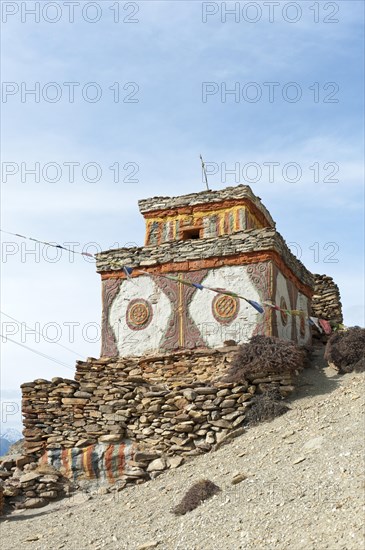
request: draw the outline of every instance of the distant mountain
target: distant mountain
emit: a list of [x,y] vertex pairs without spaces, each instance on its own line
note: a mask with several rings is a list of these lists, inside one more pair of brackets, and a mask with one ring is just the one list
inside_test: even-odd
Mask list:
[[8,428],[5,432],[1,433],[0,440],[0,456],[2,456],[6,454],[11,446],[23,437],[21,433],[17,430],[13,428]]

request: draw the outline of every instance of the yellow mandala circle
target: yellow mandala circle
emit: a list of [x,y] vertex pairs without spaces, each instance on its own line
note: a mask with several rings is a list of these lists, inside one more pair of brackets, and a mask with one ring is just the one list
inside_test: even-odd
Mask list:
[[238,299],[234,297],[226,295],[221,295],[214,298],[212,306],[213,314],[216,319],[222,323],[228,323],[232,321],[236,316],[238,312],[239,304]]

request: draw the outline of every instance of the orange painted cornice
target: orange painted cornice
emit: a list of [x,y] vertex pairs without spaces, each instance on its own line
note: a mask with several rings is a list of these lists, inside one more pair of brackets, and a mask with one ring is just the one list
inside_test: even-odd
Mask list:
[[214,212],[218,210],[227,210],[232,207],[241,205],[246,207],[252,214],[254,214],[261,224],[265,227],[272,227],[272,225],[261,210],[249,199],[245,198],[238,199],[230,199],[204,204],[200,204],[189,206],[184,206],[168,209],[151,210],[143,213],[144,218],[147,220],[162,217],[168,217],[180,215],[192,215],[196,212],[205,212],[209,215],[209,212]]
[[[294,283],[298,290],[311,299],[313,293],[313,289],[299,280],[299,279],[285,263],[276,251],[266,251],[264,252],[248,252],[225,257],[213,257],[206,259],[177,262],[169,262],[155,266],[139,267],[133,268],[136,270],[141,269],[152,275],[161,273],[162,274],[182,272],[195,271],[203,269],[208,269],[231,266],[247,265],[271,261],[275,264],[285,277]],[[119,278],[124,279],[127,277],[121,269],[120,271],[108,271],[100,273],[103,280]],[[140,274],[132,272],[132,277],[138,277]]]

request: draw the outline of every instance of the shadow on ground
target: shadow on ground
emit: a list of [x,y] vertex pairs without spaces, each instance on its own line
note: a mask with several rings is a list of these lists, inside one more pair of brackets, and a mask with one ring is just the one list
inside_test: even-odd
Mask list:
[[314,350],[310,366],[301,372],[296,382],[296,389],[286,401],[290,405],[303,398],[329,394],[337,389],[343,376],[338,374],[335,370],[328,366],[326,361],[324,359],[324,347],[316,347]]
[[8,521],[12,522],[17,521],[24,520],[36,517],[44,516],[49,514],[53,512],[54,511],[51,509],[40,511],[36,511],[31,513],[28,512],[23,510],[22,509],[18,516],[18,514],[12,510],[5,511],[5,515],[1,517],[2,522],[3,521]]

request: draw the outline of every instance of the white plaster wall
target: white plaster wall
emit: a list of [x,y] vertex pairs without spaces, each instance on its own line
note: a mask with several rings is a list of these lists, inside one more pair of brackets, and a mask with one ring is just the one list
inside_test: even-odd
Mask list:
[[[238,343],[242,343],[248,341],[252,334],[261,315],[249,304],[241,299],[239,312],[236,318],[228,325],[224,325],[215,319],[212,312],[212,302],[217,293],[207,290],[197,290],[189,306],[189,311],[201,334],[203,339],[209,347],[222,346],[225,340],[233,339]],[[204,285],[222,288],[235,292],[248,298],[255,301],[260,302],[259,294],[250,279],[247,273],[246,266],[229,266],[211,270],[202,283]]]
[[[311,338],[311,331],[309,323],[307,317],[305,320],[305,334],[303,338],[300,333],[300,318],[296,317],[297,336],[299,345],[307,343]],[[297,303],[295,309],[305,311],[306,314],[308,314],[308,298],[304,295],[298,292]]]
[[[146,275],[128,280],[122,282],[119,293],[114,300],[109,315],[109,322],[115,334],[119,354],[124,356],[133,355],[140,355],[158,350],[161,339],[167,326],[167,323],[171,313],[171,303],[167,297],[163,292],[155,283],[152,278]],[[153,317],[151,322],[145,329],[139,330],[131,330],[126,323],[126,312],[130,301],[137,298],[142,298],[149,301],[152,305]]]
[[[280,307],[281,298],[284,297],[288,309],[292,309],[287,286],[286,278],[279,272],[277,276],[276,286],[277,285],[275,300],[275,304]],[[291,340],[291,332],[293,317],[289,315],[287,318],[288,320],[286,325],[282,324],[281,315],[279,311],[275,311],[277,321],[278,333],[279,337],[287,340]]]

